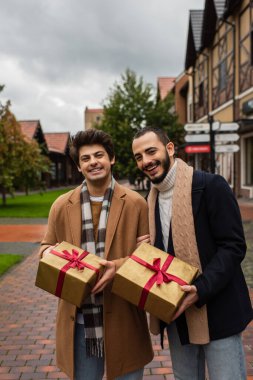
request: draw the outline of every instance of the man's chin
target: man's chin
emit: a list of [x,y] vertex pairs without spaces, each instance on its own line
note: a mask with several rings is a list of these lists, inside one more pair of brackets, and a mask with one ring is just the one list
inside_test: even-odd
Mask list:
[[149,177],[150,181],[154,184],[159,184],[163,181],[166,176],[167,173],[163,173],[163,174],[157,177],[152,177],[154,178]]

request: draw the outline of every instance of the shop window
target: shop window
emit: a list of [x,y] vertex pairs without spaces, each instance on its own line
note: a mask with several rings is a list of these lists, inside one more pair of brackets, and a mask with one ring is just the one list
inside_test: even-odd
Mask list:
[[253,136],[250,137],[245,139],[245,185],[248,186],[252,186],[253,184]]

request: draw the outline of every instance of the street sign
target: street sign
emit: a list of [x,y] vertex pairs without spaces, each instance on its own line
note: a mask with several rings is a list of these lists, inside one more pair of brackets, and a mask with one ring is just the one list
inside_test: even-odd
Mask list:
[[[215,136],[215,142],[234,142],[238,141],[240,137],[238,134],[234,133],[216,133]],[[184,138],[186,142],[209,142],[210,140],[210,134],[186,134]]]
[[215,148],[215,152],[218,153],[234,153],[239,151],[240,147],[238,145],[234,144],[230,145],[216,145]]
[[184,138],[186,142],[209,142],[210,140],[210,135],[208,134],[186,134]]
[[215,121],[214,123],[213,121],[212,127],[213,131],[223,132],[236,131],[239,129],[239,124],[237,123],[220,123],[219,121]]
[[215,141],[218,142],[235,142],[239,140],[240,136],[236,133],[216,133],[215,136]]
[[185,152],[188,153],[210,153],[210,145],[206,144],[208,145],[189,145],[185,147]]
[[199,123],[195,123],[191,124],[188,124],[184,125],[184,127],[185,131],[190,132],[208,132],[210,130],[210,126],[209,123],[197,124]]

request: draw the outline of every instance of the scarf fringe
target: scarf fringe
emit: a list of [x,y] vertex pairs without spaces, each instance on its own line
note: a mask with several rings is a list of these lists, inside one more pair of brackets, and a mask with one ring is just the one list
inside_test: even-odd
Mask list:
[[87,337],[85,341],[86,345],[86,353],[88,357],[90,357],[94,356],[100,358],[104,356],[104,349],[103,338],[93,339],[89,339]]

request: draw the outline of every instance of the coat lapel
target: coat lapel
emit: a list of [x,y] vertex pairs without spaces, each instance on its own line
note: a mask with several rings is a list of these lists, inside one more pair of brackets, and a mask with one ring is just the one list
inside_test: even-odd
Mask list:
[[77,247],[81,247],[81,211],[80,198],[80,194],[81,186],[78,186],[71,195],[68,202],[67,207],[69,223],[69,225],[71,233],[73,245],[76,245]]
[[106,230],[105,249],[105,258],[107,258],[109,253],[110,249],[116,230],[120,217],[123,207],[125,200],[124,202],[125,191],[123,187],[116,183],[115,184],[114,192],[113,194],[112,201],[108,218]]
[[155,218],[155,208],[157,196],[158,193],[155,187],[152,186],[150,192],[148,196],[149,217],[149,225],[150,235],[151,245],[154,245],[156,233]]

